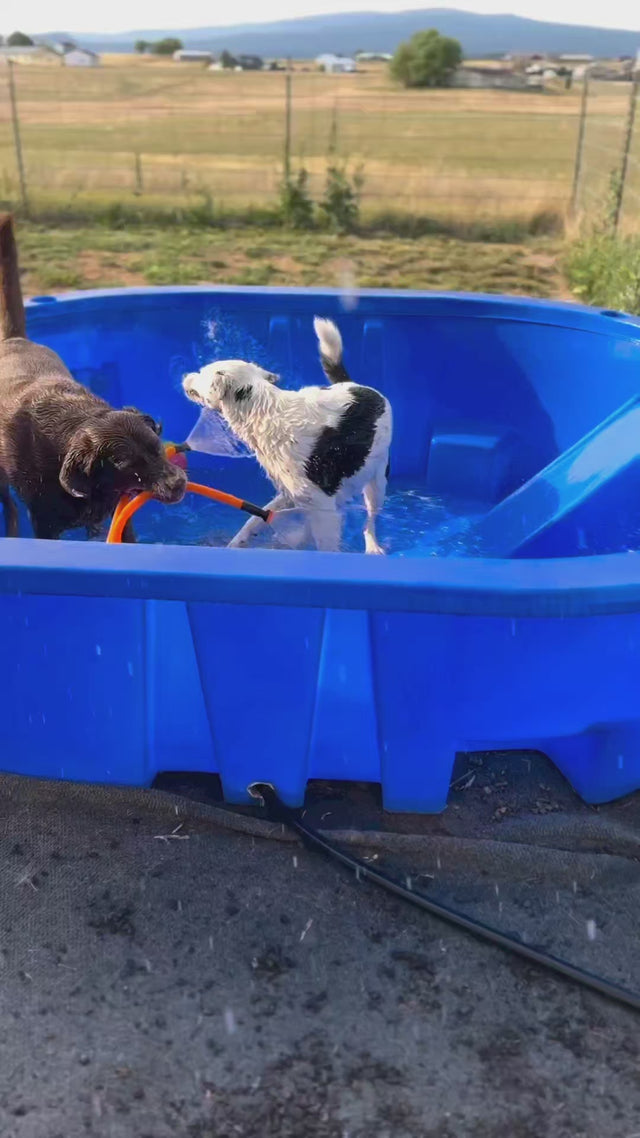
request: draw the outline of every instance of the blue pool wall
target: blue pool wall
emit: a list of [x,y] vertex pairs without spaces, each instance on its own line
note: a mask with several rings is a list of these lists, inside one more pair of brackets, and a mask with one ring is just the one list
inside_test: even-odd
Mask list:
[[[537,748],[547,753],[587,802],[605,801],[640,787],[640,556],[634,553],[538,559],[384,559],[355,555],[41,542],[3,539],[0,549],[1,686],[0,765],[5,769],[43,777],[148,785],[161,770],[219,773],[227,800],[245,802],[251,781],[271,781],[290,804],[300,804],[309,778],[379,782],[387,809],[433,811],[445,808],[455,753],[466,750]],[[364,294],[355,311],[343,312],[338,293],[244,289],[148,289],[81,294],[28,305],[30,334],[60,352],[75,375],[114,403],[136,403],[164,420],[167,438],[186,437],[196,415],[179,390],[181,374],[215,355],[251,355],[294,384],[320,379],[310,321],[316,312],[339,320],[353,377],[374,384],[389,396],[396,412],[392,467],[397,480],[428,489],[430,480],[445,493],[454,480],[489,508],[638,393],[640,386],[640,322],[565,305],[424,294]],[[217,482],[238,493],[268,493],[267,484],[251,460],[219,460]],[[218,352],[206,336],[211,322],[226,330]],[[475,472],[465,488],[464,461]]]

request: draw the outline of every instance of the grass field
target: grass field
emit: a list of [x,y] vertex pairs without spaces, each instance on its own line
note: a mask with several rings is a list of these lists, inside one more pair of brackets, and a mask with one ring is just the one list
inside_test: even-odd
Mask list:
[[[121,57],[97,69],[71,69],[52,64],[15,66],[14,70],[29,193],[33,206],[89,210],[117,200],[184,208],[199,195],[210,196],[218,208],[274,205],[282,175],[285,132],[285,76],[281,73],[213,73],[199,66]],[[291,145],[293,164],[302,160],[310,171],[312,193],[320,196],[330,147],[354,167],[363,165],[365,216],[391,211],[437,217],[503,217],[525,220],[548,214],[564,215],[570,193],[579,111],[579,92],[518,92],[479,90],[406,91],[393,87],[383,66],[353,75],[333,76],[297,69],[292,78]],[[5,202],[18,199],[6,70],[0,68],[0,195]],[[615,93],[601,104],[604,123],[624,119],[624,95]]]
[[384,287],[512,293],[546,297],[567,295],[560,271],[561,245],[550,239],[533,239],[521,244],[488,244],[433,236],[407,239],[388,236],[335,238],[325,234],[294,234],[276,229],[268,231],[247,227],[236,230],[139,227],[133,230],[111,230],[103,226],[70,226],[52,228],[22,221],[17,232],[27,295],[80,288],[154,284],[160,285],[214,283],[348,287]]

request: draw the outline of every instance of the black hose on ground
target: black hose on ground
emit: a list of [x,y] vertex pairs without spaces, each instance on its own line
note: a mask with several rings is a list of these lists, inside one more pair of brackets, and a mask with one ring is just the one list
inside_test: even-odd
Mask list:
[[404,885],[349,853],[344,852],[304,822],[300,814],[283,803],[272,786],[268,784],[255,784],[249,788],[253,796],[262,798],[270,821],[285,825],[298,834],[309,848],[320,852],[355,873],[358,880],[368,880],[439,919],[472,935],[478,939],[499,947],[529,962],[635,1011],[640,1011],[640,995],[578,967],[552,954],[533,947],[482,922],[467,916],[442,903],[431,900],[408,885]]

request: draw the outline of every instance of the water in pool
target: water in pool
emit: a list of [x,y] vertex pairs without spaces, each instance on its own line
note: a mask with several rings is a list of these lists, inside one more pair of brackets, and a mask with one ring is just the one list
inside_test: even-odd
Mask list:
[[[472,517],[451,504],[411,489],[400,489],[392,486],[378,523],[378,537],[388,554],[404,557],[447,556],[474,555],[470,539],[464,540]],[[225,547],[247,518],[237,510],[189,494],[180,505],[166,508],[151,502],[135,516],[137,539],[141,542]],[[259,537],[250,544],[252,548],[290,548],[302,521],[301,511],[284,511],[278,518],[274,527],[264,527]],[[355,505],[346,509],[342,549],[347,552],[364,552],[363,529],[366,514],[361,506]],[[215,485],[215,480],[199,472],[198,480]]]

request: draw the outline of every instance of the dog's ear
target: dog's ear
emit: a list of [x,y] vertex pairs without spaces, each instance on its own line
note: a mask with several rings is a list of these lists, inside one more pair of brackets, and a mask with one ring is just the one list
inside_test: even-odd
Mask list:
[[122,409],[123,411],[135,414],[148,426],[152,429],[157,436],[161,436],[163,428],[163,425],[161,421],[156,421],[152,416],[145,413],[133,406],[127,406]]
[[90,478],[92,467],[97,457],[98,451],[98,446],[88,431],[82,431],[73,436],[62,466],[59,477],[60,484],[67,493],[76,498],[88,498],[90,491]]

